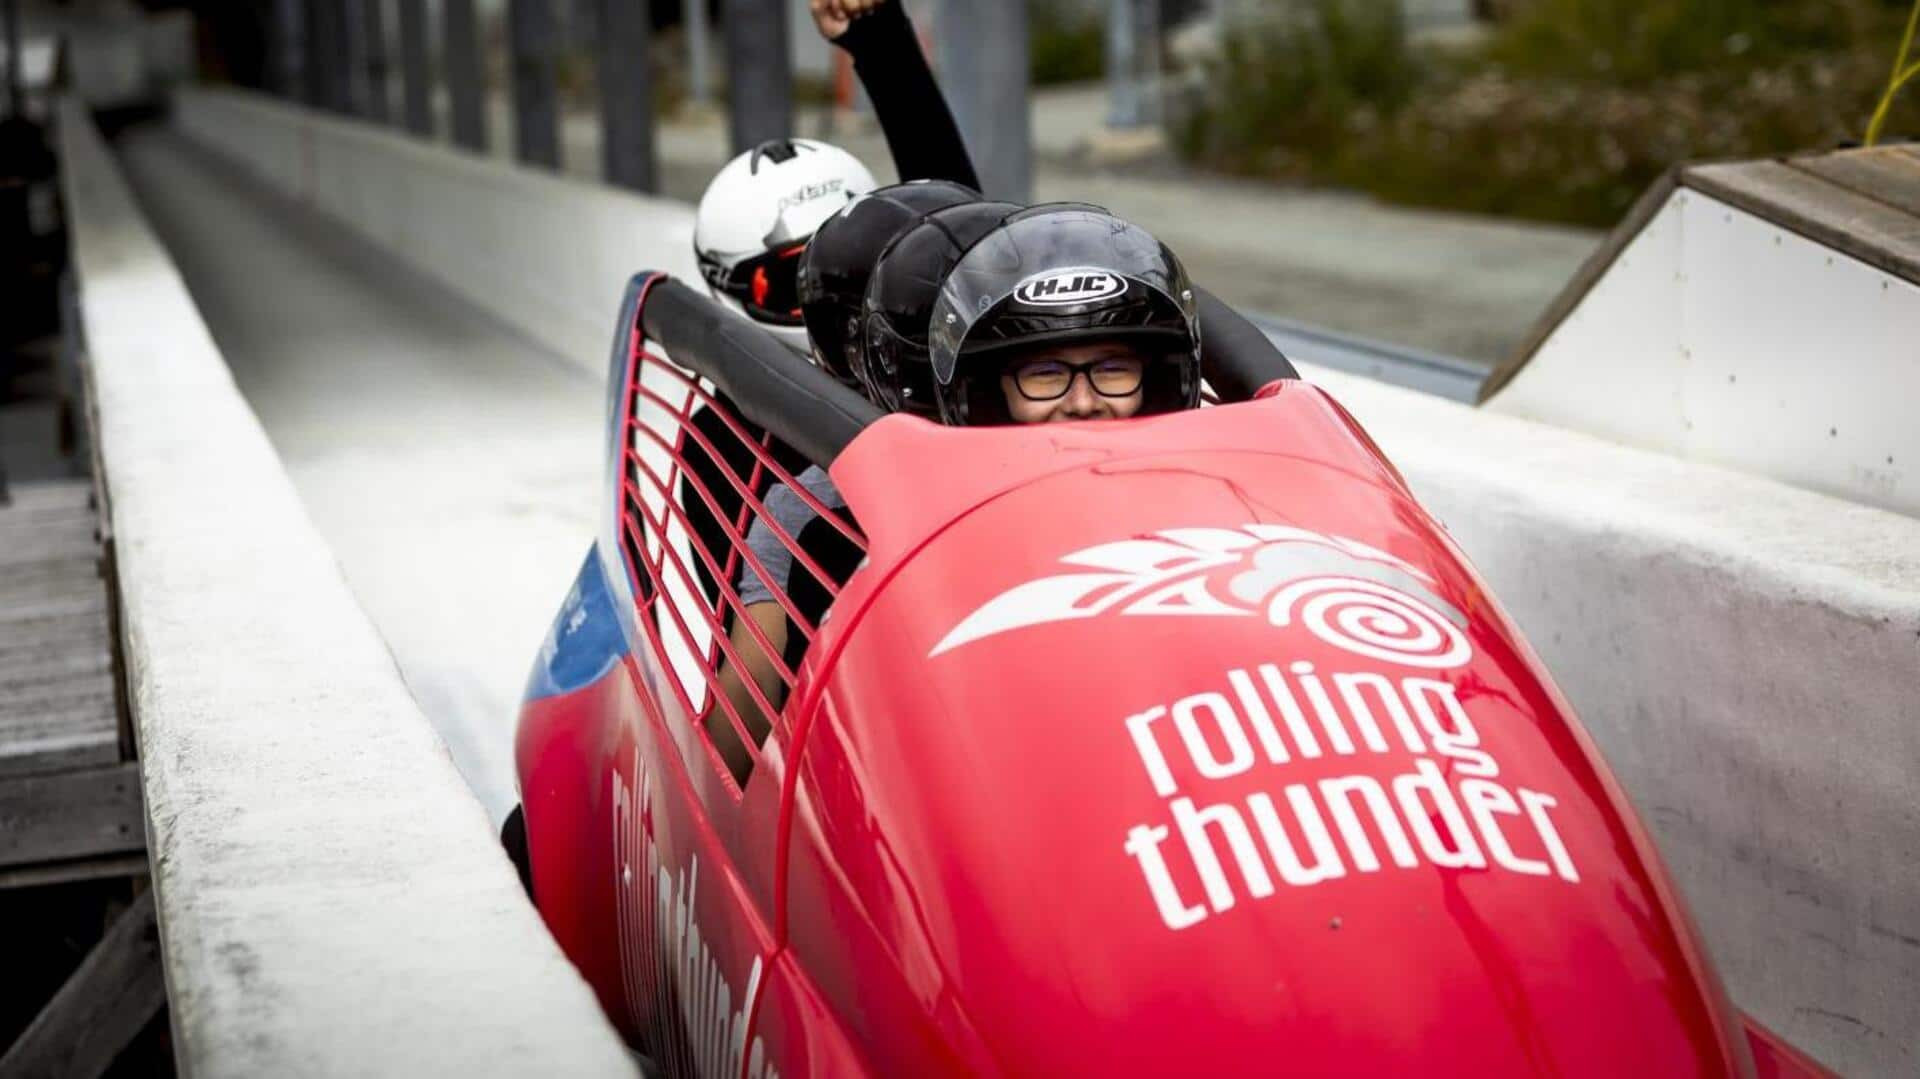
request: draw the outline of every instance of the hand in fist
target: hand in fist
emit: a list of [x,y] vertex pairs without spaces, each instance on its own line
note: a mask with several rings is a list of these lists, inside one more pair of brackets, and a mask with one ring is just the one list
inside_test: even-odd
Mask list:
[[810,12],[821,35],[828,41],[833,41],[842,35],[853,21],[879,8],[889,0],[810,0]]

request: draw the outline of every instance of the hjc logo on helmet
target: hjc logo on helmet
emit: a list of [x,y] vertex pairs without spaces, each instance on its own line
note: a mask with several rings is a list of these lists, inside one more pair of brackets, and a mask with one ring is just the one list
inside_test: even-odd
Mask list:
[[1066,306],[1091,302],[1120,294],[1128,288],[1125,279],[1109,271],[1088,267],[1075,267],[1057,270],[1050,270],[1027,278],[1019,283],[1014,294],[1017,301],[1033,306]]

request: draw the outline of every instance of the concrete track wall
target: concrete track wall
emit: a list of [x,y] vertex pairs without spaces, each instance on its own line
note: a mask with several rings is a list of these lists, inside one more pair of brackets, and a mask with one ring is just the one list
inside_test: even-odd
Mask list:
[[174,123],[191,137],[313,207],[600,377],[604,374],[605,353],[625,282],[634,271],[653,268],[698,281],[692,250],[692,210],[687,205],[501,164],[368,125],[323,115],[240,91],[189,89],[175,95]]
[[1920,521],[1727,470],[1689,462],[1331,372],[1311,372],[1356,415],[1473,559],[1574,705],[1659,841],[1736,1002],[1782,1034],[1847,1075],[1913,1075],[1920,1066]]
[[115,543],[131,710],[136,725],[175,1048],[182,1074],[199,1076],[631,1074],[631,1061],[585,985],[540,924],[495,838],[303,510],[259,424],[242,399],[167,255],[152,235],[83,109],[69,101],[60,112],[60,147],[102,471]]
[[[1701,464],[1692,463],[1326,371],[1311,372],[1356,413],[1473,558],[1574,702],[1654,830],[1740,1005],[1848,1074],[1913,1074],[1920,1061],[1920,809],[1913,796],[1920,755],[1920,521]],[[409,145],[394,137],[233,96],[196,93],[182,101],[182,125],[324,207],[379,203],[380,187],[300,160],[306,146],[318,160],[351,148],[405,199],[424,199],[440,176],[453,176],[455,198],[496,218],[520,215],[555,231],[462,241],[471,258],[427,264],[416,254],[495,227],[448,210],[420,217],[390,239],[381,227],[353,226],[468,295],[494,286],[509,265],[530,288],[566,273],[598,304],[638,264],[686,271],[686,234],[671,227],[676,208]],[[599,341],[605,324],[530,308],[515,319],[542,340],[572,352]],[[600,229],[629,214],[618,258],[597,254],[600,278],[567,264],[571,251],[601,251]],[[392,221],[392,210],[373,205],[370,220]]]

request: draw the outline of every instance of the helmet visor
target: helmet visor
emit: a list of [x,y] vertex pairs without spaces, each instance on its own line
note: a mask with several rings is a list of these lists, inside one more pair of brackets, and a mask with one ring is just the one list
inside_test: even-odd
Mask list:
[[783,245],[725,267],[710,262],[702,267],[709,281],[715,288],[742,305],[750,316],[759,321],[782,326],[800,326],[803,321],[798,285],[798,266],[807,244],[803,241]]
[[870,398],[891,410],[902,410],[919,414],[932,414],[937,407],[926,347],[897,333],[886,318],[871,314],[867,321],[866,344],[860,360],[861,376],[868,389]]
[[[1197,309],[1191,288],[1177,261],[1160,242],[1144,230],[1108,215],[1087,211],[1054,212],[1016,220],[977,242],[950,272],[933,307],[928,340],[933,373],[940,384],[951,384],[960,356],[983,345],[969,337],[993,315],[1023,313],[1042,321],[1097,312],[1121,298],[1154,292],[1184,320],[1187,339],[1193,340]],[[1095,317],[1072,336],[1099,336],[1129,332],[1131,327],[1100,328]]]

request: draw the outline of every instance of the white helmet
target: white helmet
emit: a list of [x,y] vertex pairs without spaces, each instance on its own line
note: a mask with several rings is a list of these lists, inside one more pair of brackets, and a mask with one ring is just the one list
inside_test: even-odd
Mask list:
[[806,139],[778,139],[765,142],[729,161],[712,180],[698,204],[693,240],[699,267],[717,301],[760,324],[795,351],[810,352],[796,287],[798,259],[816,228],[854,199],[876,187],[872,174],[857,158],[833,145]]

